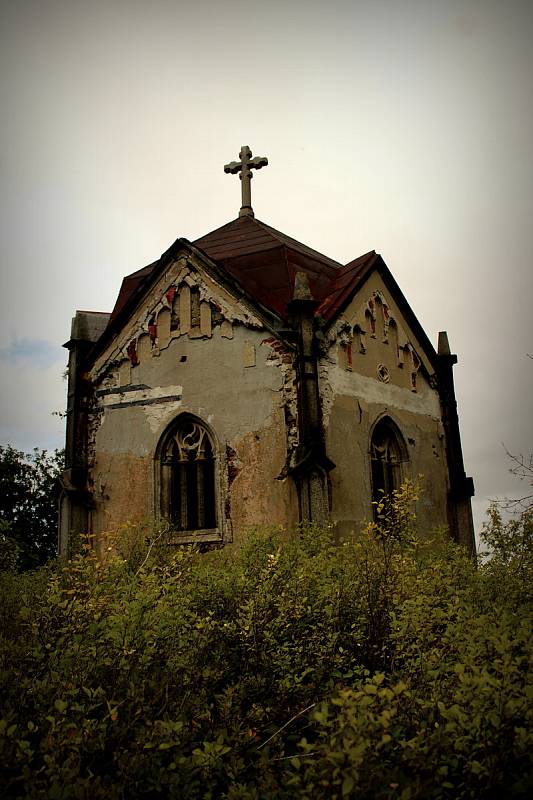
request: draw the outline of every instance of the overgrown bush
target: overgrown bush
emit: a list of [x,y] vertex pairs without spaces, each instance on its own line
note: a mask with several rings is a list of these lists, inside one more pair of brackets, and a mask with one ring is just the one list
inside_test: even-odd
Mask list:
[[[131,528],[102,561],[89,546],[71,561],[23,575],[5,574],[1,577],[0,691],[2,711],[0,726],[1,792],[4,798],[129,798],[369,798],[527,798],[532,788],[531,583],[531,517],[526,515],[489,562],[478,567],[444,536],[417,540],[411,511],[414,487],[404,487],[377,521],[355,540],[335,545],[333,528],[308,527],[291,536],[277,529],[252,533],[241,550],[200,553],[192,547],[169,551],[160,532],[146,545],[136,541]],[[512,539],[521,542],[513,556]]]

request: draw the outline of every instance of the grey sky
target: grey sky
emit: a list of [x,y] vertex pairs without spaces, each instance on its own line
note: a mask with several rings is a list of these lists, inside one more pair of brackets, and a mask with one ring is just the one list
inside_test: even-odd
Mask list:
[[[235,158],[242,143],[271,162],[252,180],[252,198],[257,217],[344,263],[373,248],[382,254],[434,344],[439,330],[448,329],[452,349],[459,354],[456,381],[466,465],[476,482],[475,510],[478,523],[489,497],[521,491],[510,475],[502,443],[515,453],[532,451],[531,419],[533,332],[531,319],[533,227],[533,2],[344,0],[290,2],[130,0],[12,0],[0,3],[1,153],[2,184],[0,206],[2,300],[0,378],[0,440],[25,448],[62,444],[62,423],[50,412],[64,408],[66,352],[60,353],[75,309],[111,310],[123,275],[156,259],[178,235],[193,239],[235,217],[240,204],[239,181],[223,174],[223,164]],[[34,350],[10,360],[3,357],[19,344],[34,341]],[[46,342],[58,347],[56,362]]]

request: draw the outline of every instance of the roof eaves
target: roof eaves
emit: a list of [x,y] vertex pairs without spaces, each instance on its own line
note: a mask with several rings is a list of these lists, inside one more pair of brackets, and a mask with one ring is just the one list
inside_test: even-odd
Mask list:
[[438,360],[437,352],[399,286],[394,277],[381,256],[377,257],[376,268],[395,300],[410,327],[425,351],[435,371],[437,370]]
[[[154,262],[148,266],[152,267],[151,271],[142,279],[141,279],[120,310],[110,321],[100,337],[95,343],[88,355],[89,359],[93,360],[100,354],[111,338],[118,331],[128,315],[155,279],[169,263],[171,259],[180,248],[184,246],[186,247],[191,244],[185,238],[178,238],[162,255],[159,260]],[[134,275],[143,270],[138,270]]]
[[316,314],[324,317],[329,326],[341,313],[342,313],[350,301],[356,291],[360,288],[372,271],[381,257],[373,251],[370,252],[349,263],[343,267],[341,275],[337,276],[341,281],[346,275],[350,268],[355,269],[357,261],[368,258],[368,262],[360,264],[347,285],[338,290],[336,299],[331,300],[335,294],[335,290],[327,297],[323,301],[318,308]]
[[283,322],[283,318],[273,310],[268,308],[246,291],[237,278],[232,275],[198,246],[189,242],[189,247],[192,253],[195,253],[214,273],[218,281],[231,287],[238,300],[242,299],[257,313],[262,317],[262,321],[268,329],[274,332],[274,327],[276,323]]
[[399,286],[381,255],[373,252],[374,256],[369,263],[365,265],[361,272],[356,274],[349,290],[345,292],[342,300],[334,306],[329,314],[323,308],[328,298],[318,307],[316,314],[324,316],[328,327],[332,324],[337,317],[342,313],[356,292],[360,291],[373,272],[377,271],[393,297],[429,360],[434,370],[437,371],[438,359],[437,352],[416,316]]
[[[284,318],[267,308],[246,292],[239,282],[198,247],[185,238],[178,238],[157,262],[153,262],[153,269],[137,287],[127,300],[120,312],[109,324],[88,354],[88,359],[92,361],[100,354],[114,334],[118,332],[121,326],[141,298],[149,289],[180,250],[184,250],[195,255],[202,261],[208,272],[212,271],[215,275],[217,280],[228,285],[239,300],[243,300],[261,320],[267,330],[275,335],[281,336],[277,326],[284,323]],[[292,347],[292,343],[286,342]]]

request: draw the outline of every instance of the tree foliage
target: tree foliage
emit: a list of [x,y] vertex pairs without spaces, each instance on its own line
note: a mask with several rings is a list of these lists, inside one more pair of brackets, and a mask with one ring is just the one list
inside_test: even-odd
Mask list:
[[240,549],[201,554],[193,548],[167,549],[162,531],[154,535],[129,527],[110,542],[106,558],[98,558],[90,545],[70,561],[22,575],[4,573],[0,585],[0,695],[3,699],[0,729],[1,792],[4,798],[131,798],[311,799],[416,800],[529,798],[533,782],[531,596],[533,555],[530,538],[521,535],[515,556],[509,548],[479,566],[445,537],[419,538],[414,535],[413,488],[403,487],[383,518],[351,541],[336,544],[333,528],[303,528],[296,536],[277,530],[255,531]]
[[22,570],[34,568],[43,564],[57,554],[57,497],[55,491],[55,484],[62,466],[62,451],[34,450],[32,454],[26,454],[8,445],[0,447],[0,568],[17,567]]

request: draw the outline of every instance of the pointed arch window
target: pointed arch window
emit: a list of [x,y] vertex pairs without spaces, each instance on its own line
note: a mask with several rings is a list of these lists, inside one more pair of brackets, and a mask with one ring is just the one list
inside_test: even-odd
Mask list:
[[213,440],[205,425],[200,420],[188,415],[181,415],[164,439],[160,454],[161,472],[161,514],[169,519],[174,530],[178,532],[217,532],[216,453]]
[[407,461],[407,453],[403,438],[396,424],[389,417],[383,417],[376,425],[372,433],[370,449],[372,488],[372,499],[374,503],[378,503],[400,487],[402,480],[402,463]]

